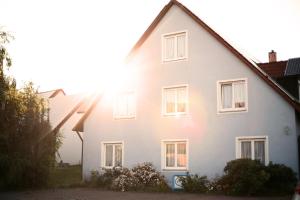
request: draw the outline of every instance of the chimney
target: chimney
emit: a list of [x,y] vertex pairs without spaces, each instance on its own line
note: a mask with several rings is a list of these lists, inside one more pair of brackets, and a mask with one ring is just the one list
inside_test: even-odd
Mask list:
[[273,50],[272,49],[270,53],[269,51],[269,62],[276,62],[277,60],[277,55],[275,51]]

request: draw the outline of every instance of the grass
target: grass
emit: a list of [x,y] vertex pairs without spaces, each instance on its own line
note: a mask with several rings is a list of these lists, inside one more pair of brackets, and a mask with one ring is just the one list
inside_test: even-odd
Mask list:
[[51,187],[60,188],[71,187],[78,186],[82,185],[81,172],[81,165],[71,165],[73,166],[63,167],[57,167],[52,170],[50,174],[49,182],[49,186]]

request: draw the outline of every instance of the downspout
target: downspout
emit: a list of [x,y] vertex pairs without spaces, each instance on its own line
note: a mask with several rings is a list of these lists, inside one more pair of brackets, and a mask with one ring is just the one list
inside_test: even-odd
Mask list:
[[81,141],[82,145],[80,146],[82,146],[81,153],[81,176],[83,181],[83,139],[78,131],[76,131],[77,134]]

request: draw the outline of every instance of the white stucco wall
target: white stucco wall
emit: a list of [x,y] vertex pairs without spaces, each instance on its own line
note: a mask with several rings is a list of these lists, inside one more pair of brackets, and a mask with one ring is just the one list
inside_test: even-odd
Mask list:
[[[82,144],[80,139],[76,133],[72,129],[79,120],[82,114],[74,113],[71,117],[61,128],[59,132],[62,143],[58,151],[57,158],[57,162],[63,161],[64,163],[68,163],[72,165],[81,163],[81,152]],[[52,128],[55,128],[64,118],[79,102],[82,98],[82,95],[58,95],[48,100],[49,102],[50,113],[49,117]]]
[[[132,62],[131,67],[137,68],[139,77],[135,85],[137,96],[137,118],[130,120],[113,120],[112,101],[103,99],[87,119],[84,125],[84,163],[83,167],[85,179],[89,177],[91,170],[99,170],[101,165],[101,150],[100,143],[104,141],[124,141],[124,166],[129,167],[141,162],[152,162],[160,171],[161,167],[161,140],[168,139],[189,139],[189,172],[213,177],[217,174],[221,174],[227,161],[235,159],[235,137],[240,136],[269,136],[269,157],[271,161],[288,165],[298,172],[297,143],[294,110],[287,102],[220,43],[177,7],[173,6],[142,46]],[[224,114],[217,114],[217,81],[238,78],[248,78],[248,99],[249,107],[247,112]],[[189,115],[182,117],[168,117],[162,116],[161,106],[162,102],[161,91],[164,86],[178,85],[179,84],[189,84]],[[188,60],[162,63],[161,56],[161,35],[166,33],[188,30]],[[172,175],[184,173],[180,172],[162,171],[171,180]],[[284,131],[285,126],[290,128],[290,134],[286,135]]]

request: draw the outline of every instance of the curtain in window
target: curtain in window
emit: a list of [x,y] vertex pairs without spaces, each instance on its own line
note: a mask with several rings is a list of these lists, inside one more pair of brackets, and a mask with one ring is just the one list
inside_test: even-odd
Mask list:
[[265,142],[263,141],[256,141],[254,142],[255,158],[256,160],[260,160],[263,163],[265,163]]
[[165,40],[165,59],[172,59],[176,56],[174,54],[175,42],[175,37],[166,37]]
[[166,103],[165,101],[166,109],[166,113],[174,113],[175,111],[176,94],[176,90],[174,89],[165,89],[165,97],[166,101],[165,99]]
[[177,112],[186,112],[187,96],[187,88],[185,87],[180,87],[182,88],[177,88]]
[[175,145],[173,144],[166,144],[166,167],[175,167]]
[[221,87],[221,92],[222,104],[222,108],[224,109],[228,108],[232,108],[232,84],[222,84]]
[[177,146],[177,167],[186,167],[187,160],[185,159],[187,158],[186,151],[186,144],[184,143],[178,143]]
[[116,146],[115,144],[115,165],[113,166],[122,166],[122,146],[121,144],[117,144]]
[[235,104],[235,108],[241,108],[245,107],[245,82],[243,81],[238,82],[234,83],[234,94]]
[[251,159],[251,142],[249,141],[242,141],[241,144],[241,158],[247,158]]
[[106,144],[105,147],[105,166],[112,166],[113,164],[113,145],[111,144]]
[[185,50],[186,44],[186,34],[182,34],[182,35],[177,36],[177,57],[180,58],[185,57],[186,48]]

